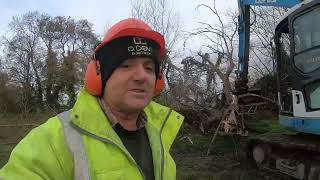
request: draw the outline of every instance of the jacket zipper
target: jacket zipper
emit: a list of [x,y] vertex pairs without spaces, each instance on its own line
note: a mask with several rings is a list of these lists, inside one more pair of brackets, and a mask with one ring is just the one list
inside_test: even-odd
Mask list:
[[160,180],[163,180],[164,166],[164,149],[162,141],[162,136],[161,138],[162,131],[168,119],[170,114],[171,114],[172,110],[173,109],[170,109],[167,114],[160,130],[160,135],[159,133],[160,139],[161,148],[160,155],[161,166],[160,173]]

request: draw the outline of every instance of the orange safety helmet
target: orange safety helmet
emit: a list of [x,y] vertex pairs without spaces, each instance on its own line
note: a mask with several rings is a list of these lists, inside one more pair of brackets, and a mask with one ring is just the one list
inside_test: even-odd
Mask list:
[[[129,18],[119,22],[111,27],[108,31],[102,42],[95,48],[93,58],[87,66],[85,77],[84,84],[85,89],[92,95],[96,96],[100,96],[104,93],[102,91],[103,87],[101,74],[100,69],[100,64],[97,60],[95,56],[96,52],[110,42],[118,38],[132,36],[140,37],[152,40],[158,44],[160,48],[159,51],[159,55],[158,60],[161,61],[165,58],[165,42],[164,38],[161,34],[157,32],[152,30],[150,26],[149,26],[144,22],[138,19]],[[163,75],[163,69],[160,69],[160,73],[157,77],[154,95],[158,95],[161,93],[165,86]],[[158,63],[161,64],[161,62]]]

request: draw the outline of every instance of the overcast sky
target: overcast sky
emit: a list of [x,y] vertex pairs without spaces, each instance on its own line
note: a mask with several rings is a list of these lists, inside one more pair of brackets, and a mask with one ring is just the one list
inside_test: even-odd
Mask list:
[[[86,19],[93,24],[94,32],[100,35],[103,35],[107,27],[125,18],[130,17],[131,9],[131,0],[50,0],[1,0],[0,13],[1,11],[0,22],[0,36],[4,35],[7,29],[8,24],[12,19],[13,16],[21,15],[31,11],[37,11],[41,13],[46,13],[52,16],[70,16],[75,19]],[[167,0],[170,4],[180,16],[180,20],[184,31],[191,31],[196,26],[197,22],[202,21],[210,22],[210,17],[202,8],[202,11],[196,10],[197,5],[202,3],[212,5],[213,0]],[[217,0],[217,8],[223,12],[227,10],[237,10],[237,0]]]

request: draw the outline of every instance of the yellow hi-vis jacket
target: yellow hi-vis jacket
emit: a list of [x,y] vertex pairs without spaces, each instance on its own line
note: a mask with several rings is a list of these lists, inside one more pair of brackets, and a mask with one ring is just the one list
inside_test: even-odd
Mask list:
[[[45,123],[37,128],[33,129],[14,149],[11,154],[8,162],[0,171],[0,180],[67,180],[77,179],[104,180],[112,179],[135,180],[144,179],[144,175],[113,129],[100,107],[96,97],[90,95],[84,90],[82,90],[74,106],[69,112],[64,114],[70,122],[63,124],[58,116],[51,118]],[[184,117],[172,110],[155,102],[151,102],[144,110],[147,117],[146,129],[151,147],[154,167],[155,180],[167,180],[176,179],[176,165],[169,152],[171,146],[183,121]],[[81,153],[80,146],[76,146],[70,149],[73,143],[64,136],[69,133],[64,126],[69,126],[77,133],[81,140],[85,150]],[[83,173],[77,162],[81,163],[88,168],[88,177],[84,178],[74,170],[77,169]]]

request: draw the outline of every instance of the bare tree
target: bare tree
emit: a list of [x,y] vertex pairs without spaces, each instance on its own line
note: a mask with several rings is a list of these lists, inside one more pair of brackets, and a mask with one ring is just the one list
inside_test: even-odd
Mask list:
[[200,69],[194,64],[200,63],[191,56],[190,56],[183,59],[181,63],[183,66],[183,68],[178,68],[175,66],[170,72],[170,77],[172,85],[170,89],[170,93],[167,93],[167,101],[170,101],[170,105],[175,107],[178,109],[206,109],[206,102],[210,99],[210,95],[212,91],[206,91],[206,84],[202,77],[206,75],[206,72]]
[[60,16],[54,17],[36,12],[32,12],[18,17],[14,17],[9,26],[11,31],[6,37],[3,45],[5,50],[4,52],[7,67],[10,71],[8,73],[10,82],[15,82],[21,89],[20,104],[25,111],[30,111],[41,110],[46,107],[57,109],[72,106],[75,101],[77,91],[81,89],[83,76],[87,62],[97,40],[96,36],[92,32],[92,25],[86,20],[82,20],[76,21],[70,17],[64,17]]
[[8,75],[5,71],[3,66],[1,64],[1,60],[0,63],[0,114],[2,115],[6,115],[6,113],[11,113],[16,112],[18,108],[17,106],[16,97],[16,93],[13,87],[11,83],[10,85],[8,79],[9,81]]
[[237,119],[236,114],[238,109],[237,98],[233,94],[232,77],[234,70],[236,66],[235,61],[238,59],[234,56],[236,48],[238,23],[237,22],[237,17],[234,12],[227,24],[221,14],[216,7],[216,1],[213,1],[213,4],[210,6],[205,4],[201,4],[196,8],[203,8],[209,11],[212,15],[218,21],[214,25],[206,22],[199,22],[199,27],[190,33],[189,37],[194,36],[200,37],[204,39],[206,49],[207,53],[198,52],[198,56],[200,56],[206,67],[211,76],[217,75],[221,80],[223,84],[223,92],[225,99],[225,106],[223,114],[219,125],[218,126],[218,130],[222,124],[225,131],[240,134],[244,133],[242,123],[241,121]]
[[154,30],[159,32],[164,36],[166,43],[166,57],[165,61],[162,65],[166,70],[166,76],[169,87],[173,85],[170,80],[169,75],[170,70],[172,70],[176,68],[172,61],[172,60],[176,55],[175,51],[175,47],[180,38],[181,34],[180,19],[178,15],[174,10],[169,4],[167,0],[136,0],[131,2],[132,8],[131,13],[133,17],[144,20],[146,22],[151,25]]
[[159,32],[164,35],[166,42],[166,48],[170,56],[175,47],[176,44],[180,37],[180,22],[178,14],[174,10],[169,4],[167,0],[137,0],[132,2],[132,8],[131,13],[133,17],[144,20],[146,22],[151,25],[154,30]]
[[11,31],[13,35],[11,39],[6,39],[7,63],[12,65],[10,69],[11,69],[12,78],[21,84],[23,88],[23,95],[26,99],[26,101],[33,101],[33,91],[36,92],[35,96],[36,102],[39,106],[39,108],[43,108],[43,100],[42,95],[43,89],[41,83],[40,69],[42,68],[41,48],[38,43],[39,43],[39,25],[37,19],[40,15],[36,12],[32,13],[28,13],[22,17],[14,17],[12,22],[9,25]]
[[232,17],[232,20],[230,24],[227,24],[222,21],[221,16],[216,7],[215,0],[212,7],[204,4],[199,4],[198,9],[202,7],[207,9],[218,19],[218,23],[213,25],[209,23],[203,22],[199,22],[199,27],[195,31],[190,34],[190,36],[201,36],[205,38],[208,43],[206,46],[208,49],[209,53],[205,53],[199,52],[198,54],[202,59],[210,70],[212,74],[212,72],[216,73],[222,81],[224,86],[224,94],[226,97],[227,104],[230,104],[232,101],[232,86],[230,81],[230,77],[236,65],[234,61],[236,60],[234,56],[235,44],[236,39],[237,27],[236,17]]
[[45,72],[46,82],[46,96],[49,104],[56,106],[58,102],[57,96],[64,91],[69,98],[69,105],[73,104],[76,98],[76,92],[81,86],[84,70],[90,55],[92,52],[93,46],[98,40],[92,32],[91,25],[87,20],[83,20],[75,21],[69,17],[62,17],[60,16],[52,18],[52,17],[43,16],[42,18],[43,28],[41,34],[42,39],[47,48],[47,60]]

